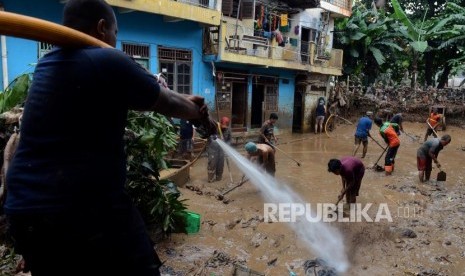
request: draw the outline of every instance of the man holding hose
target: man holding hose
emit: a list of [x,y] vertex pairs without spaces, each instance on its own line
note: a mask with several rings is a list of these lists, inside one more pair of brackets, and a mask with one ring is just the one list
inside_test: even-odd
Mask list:
[[[10,224],[10,231],[15,243],[16,252],[22,255],[33,276],[86,275],[154,276],[160,275],[159,268],[161,263],[155,251],[142,219],[125,190],[126,172],[126,160],[123,137],[128,109],[153,111],[169,116],[187,119],[208,131],[215,131],[217,124],[209,119],[207,108],[201,97],[189,96],[174,92],[160,86],[156,78],[123,52],[112,48],[88,47],[61,48],[57,47],[41,59],[36,66],[33,81],[29,91],[23,116],[20,143],[7,173],[8,192],[4,209]],[[65,26],[81,31],[114,47],[118,30],[114,10],[103,0],[69,0],[64,7],[63,20]],[[101,123],[95,124],[95,111]]]

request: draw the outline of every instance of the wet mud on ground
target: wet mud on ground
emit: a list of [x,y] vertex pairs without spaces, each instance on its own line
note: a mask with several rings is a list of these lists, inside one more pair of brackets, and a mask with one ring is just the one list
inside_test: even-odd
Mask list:
[[[404,122],[404,128],[407,133],[420,139],[414,140],[405,135],[401,135],[401,145],[397,155],[395,171],[391,177],[371,169],[382,152],[381,148],[370,140],[367,156],[362,160],[367,168],[357,203],[378,205],[387,204],[393,221],[382,220],[378,222],[330,222],[343,233],[350,267],[343,275],[465,275],[465,247],[464,242],[465,214],[464,163],[465,129],[450,126],[438,135],[451,134],[452,142],[439,154],[439,160],[447,174],[447,181],[439,184],[435,180],[423,184],[419,184],[416,163],[416,153],[426,129],[424,124]],[[170,239],[157,245],[157,252],[165,263],[163,272],[168,275],[233,275],[235,265],[240,265],[268,275],[289,275],[288,267],[298,275],[305,275],[303,263],[316,257],[313,252],[305,247],[286,223],[268,223],[263,221],[263,200],[254,185],[248,182],[226,196],[227,204],[215,198],[218,193],[232,187],[226,164],[222,181],[207,184],[207,157],[202,157],[192,166],[188,188],[180,188],[190,210],[201,214],[201,231],[194,235],[173,234]],[[340,177],[327,172],[327,162],[332,159],[352,154],[354,125],[340,125],[329,135],[299,134],[281,135],[279,148],[301,163],[300,168],[295,162],[278,151],[276,177],[282,185],[288,185],[309,203],[334,203],[341,188]],[[242,173],[231,163],[232,176],[235,183],[240,181]],[[385,145],[374,127],[371,133],[380,143]],[[379,208],[373,207],[367,213],[374,218]],[[433,168],[432,179],[436,177],[438,170]],[[242,146],[237,146],[237,150],[245,155]],[[384,165],[384,157],[377,164]],[[357,156],[361,158],[361,147]]]

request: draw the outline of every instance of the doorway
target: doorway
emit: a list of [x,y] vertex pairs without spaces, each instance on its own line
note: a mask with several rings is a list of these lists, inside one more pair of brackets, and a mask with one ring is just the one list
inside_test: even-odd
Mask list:
[[251,128],[261,128],[263,120],[263,109],[264,97],[265,85],[259,84],[254,84],[252,90],[252,99],[251,108],[252,112],[251,117]]
[[294,105],[293,120],[292,131],[298,133],[303,133],[303,127],[302,129],[303,121],[303,115],[304,111],[303,100],[306,87],[305,85],[297,85],[295,89],[294,96]]
[[232,88],[233,93],[232,94],[232,110],[231,127],[234,128],[247,127],[246,120],[247,116],[247,83],[239,82],[234,82]]

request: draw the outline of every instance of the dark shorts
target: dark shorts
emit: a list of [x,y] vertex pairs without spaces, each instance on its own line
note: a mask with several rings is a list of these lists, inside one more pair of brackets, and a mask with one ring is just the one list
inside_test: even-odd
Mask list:
[[437,138],[437,136],[434,132],[433,129],[432,129],[429,127],[428,127],[426,132],[426,136],[434,135],[432,136],[436,138]]
[[[154,249],[141,217],[135,208],[119,208],[122,210],[103,211],[95,209],[84,212],[77,211],[64,214],[12,215],[8,216],[9,224],[9,233],[15,241],[15,250],[24,257],[26,264],[31,270],[34,276],[56,276],[65,274],[75,276],[81,275],[154,276],[160,275],[159,268],[161,263]],[[86,205],[86,201],[81,204]]]
[[363,143],[363,145],[367,145],[368,141],[368,136],[364,137],[355,136],[354,143],[357,145],[361,143]]

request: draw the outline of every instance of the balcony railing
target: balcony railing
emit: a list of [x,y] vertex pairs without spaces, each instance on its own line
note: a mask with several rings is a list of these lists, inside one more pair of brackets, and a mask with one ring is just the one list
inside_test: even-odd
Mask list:
[[[314,42],[303,41],[297,38],[288,38],[283,47],[278,45],[275,37],[270,38],[264,37],[272,34],[258,33],[252,28],[230,22],[223,21],[219,31],[211,31],[211,27],[205,30],[204,37],[204,54],[218,54],[219,50],[240,55],[257,57],[264,60],[280,60],[288,62],[293,62],[297,64],[321,66],[342,69],[342,50],[334,49],[319,49]],[[215,41],[221,41],[221,43],[215,43]]]
[[349,10],[351,9],[351,1],[349,0],[321,0],[321,2],[326,2],[336,6],[344,9]]
[[190,4],[191,5],[209,9],[216,10],[217,2],[219,1],[215,0],[171,0],[177,2]]

